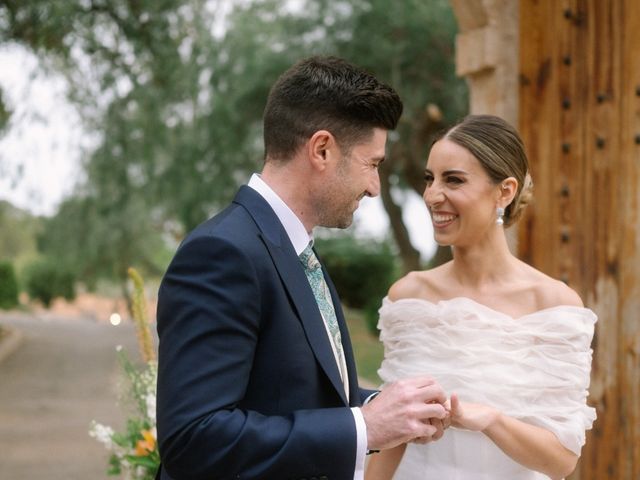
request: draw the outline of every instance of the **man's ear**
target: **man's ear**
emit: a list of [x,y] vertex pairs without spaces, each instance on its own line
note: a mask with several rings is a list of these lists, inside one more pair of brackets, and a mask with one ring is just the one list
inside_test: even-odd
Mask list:
[[309,161],[313,168],[321,171],[325,169],[331,160],[332,155],[335,155],[337,144],[334,136],[328,130],[319,130],[314,133],[307,142],[307,150]]
[[499,187],[499,192],[498,207],[506,208],[514,199],[517,191],[518,185],[518,181],[513,177],[508,177],[500,182]]

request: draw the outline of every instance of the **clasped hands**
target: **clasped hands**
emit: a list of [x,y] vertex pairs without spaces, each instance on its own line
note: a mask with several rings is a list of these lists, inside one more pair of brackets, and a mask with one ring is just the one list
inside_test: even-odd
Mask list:
[[482,405],[461,403],[455,393],[449,399],[438,383],[430,377],[420,376],[401,380],[388,385],[370,402],[362,407],[362,412],[367,428],[368,448],[374,450],[388,449],[404,443],[426,443],[440,439],[449,426],[481,431],[489,425],[499,413],[495,409]]

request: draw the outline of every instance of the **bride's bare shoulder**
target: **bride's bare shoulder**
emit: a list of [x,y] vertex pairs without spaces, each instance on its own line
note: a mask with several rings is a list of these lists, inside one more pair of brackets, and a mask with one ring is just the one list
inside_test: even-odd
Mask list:
[[440,291],[447,278],[448,263],[426,271],[414,271],[410,272],[395,282],[390,288],[388,294],[388,298],[393,301],[410,298],[419,298],[433,301],[437,301],[440,297]]
[[583,302],[579,295],[573,289],[563,282],[553,278],[529,266],[531,270],[531,278],[533,281],[536,299],[540,309],[550,308],[558,306],[569,306],[584,307]]
[[542,308],[549,308],[557,306],[570,306],[583,307],[584,305],[582,300],[578,294],[571,288],[563,282],[551,278],[538,292]]

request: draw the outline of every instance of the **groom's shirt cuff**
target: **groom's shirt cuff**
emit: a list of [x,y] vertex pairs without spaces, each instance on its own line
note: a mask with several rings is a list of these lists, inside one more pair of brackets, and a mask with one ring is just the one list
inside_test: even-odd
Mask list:
[[363,480],[364,476],[365,460],[367,448],[367,430],[363,415],[359,407],[351,408],[354,417],[357,433],[357,446],[354,473],[354,480]]

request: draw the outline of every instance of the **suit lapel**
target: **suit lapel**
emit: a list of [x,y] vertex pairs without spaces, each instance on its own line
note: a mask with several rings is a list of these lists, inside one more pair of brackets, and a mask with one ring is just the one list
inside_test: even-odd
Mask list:
[[[242,187],[236,196],[234,202],[240,204],[250,213],[261,232],[260,236],[271,257],[285,288],[288,292],[302,325],[309,343],[320,365],[343,400],[348,405],[339,371],[319,308],[298,257],[281,223],[269,205],[259,194],[249,187]],[[345,333],[343,327],[344,319],[339,320],[344,343]]]

